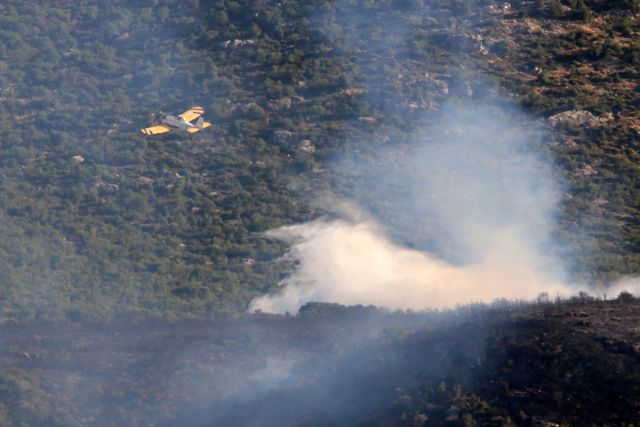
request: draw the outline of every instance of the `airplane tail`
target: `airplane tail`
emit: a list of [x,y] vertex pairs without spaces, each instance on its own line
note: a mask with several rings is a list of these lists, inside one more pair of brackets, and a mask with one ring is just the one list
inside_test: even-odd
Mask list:
[[204,120],[201,116],[196,122],[195,124],[198,129],[203,129],[204,124]]

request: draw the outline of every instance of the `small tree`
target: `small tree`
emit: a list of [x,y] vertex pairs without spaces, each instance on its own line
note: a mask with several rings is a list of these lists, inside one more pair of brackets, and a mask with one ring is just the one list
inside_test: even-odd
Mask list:
[[538,304],[545,304],[549,303],[549,293],[547,292],[543,292],[539,293],[536,299]]
[[621,302],[630,302],[634,300],[634,296],[630,293],[626,291],[623,291],[618,295],[617,300]]
[[588,23],[592,21],[593,19],[593,14],[590,8],[586,6],[586,5],[583,0],[579,0],[577,6],[576,10],[581,20]]

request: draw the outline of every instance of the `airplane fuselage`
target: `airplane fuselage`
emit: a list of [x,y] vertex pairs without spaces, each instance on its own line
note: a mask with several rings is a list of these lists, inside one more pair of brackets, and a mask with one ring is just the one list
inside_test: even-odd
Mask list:
[[198,127],[184,119],[182,115],[175,116],[171,115],[167,115],[162,119],[162,123],[172,127],[178,128],[184,130],[191,128]]

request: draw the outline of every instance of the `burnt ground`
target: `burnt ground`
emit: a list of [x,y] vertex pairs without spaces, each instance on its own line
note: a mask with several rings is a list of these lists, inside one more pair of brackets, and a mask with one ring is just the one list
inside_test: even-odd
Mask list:
[[384,313],[372,308],[313,305],[296,317],[253,315],[226,321],[133,322],[127,321],[105,325],[85,325],[70,323],[5,325],[0,327],[0,425],[213,425],[533,425],[617,425],[640,422],[640,304],[636,299],[611,301],[577,301],[554,304],[495,307],[477,306],[444,313]]

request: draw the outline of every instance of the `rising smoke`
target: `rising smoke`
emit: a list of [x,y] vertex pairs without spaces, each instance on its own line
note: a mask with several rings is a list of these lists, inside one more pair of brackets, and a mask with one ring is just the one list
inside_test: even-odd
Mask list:
[[249,309],[275,313],[294,312],[308,301],[322,301],[346,304],[371,304],[391,309],[411,309],[444,308],[471,302],[489,302],[497,298],[530,299],[546,291],[551,295],[570,293],[569,288],[563,284],[562,264],[551,254],[555,209],[561,193],[551,165],[543,160],[533,139],[512,122],[514,115],[487,108],[449,107],[433,121],[434,125],[416,137],[411,146],[383,148],[374,158],[355,158],[351,156],[336,163],[336,171],[344,171],[352,182],[350,195],[354,203],[370,211],[354,218],[352,214],[336,220],[323,219],[270,231],[269,235],[292,244],[288,257],[297,264],[295,271],[283,281],[278,292],[255,299]]

